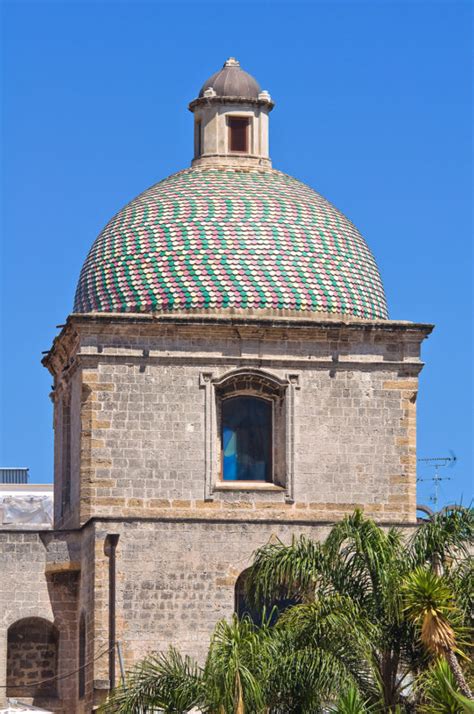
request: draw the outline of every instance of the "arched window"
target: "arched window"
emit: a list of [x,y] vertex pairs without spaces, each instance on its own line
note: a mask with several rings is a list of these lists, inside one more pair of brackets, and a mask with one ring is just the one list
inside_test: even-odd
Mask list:
[[273,404],[271,400],[253,396],[236,396],[227,398],[222,401],[222,418],[221,439],[222,461],[222,477],[224,481],[272,481]]
[[219,432],[220,464],[220,480],[223,485],[231,486],[232,482],[246,484],[273,484],[284,489],[286,485],[286,383],[256,370],[239,370],[214,383],[217,403],[217,420]]
[[[57,674],[59,633],[56,627],[51,623],[41,618],[26,618],[13,623],[8,630],[7,641],[7,697],[26,697],[30,698],[53,697],[57,696],[57,682],[55,678]],[[34,684],[42,680],[43,684]]]
[[204,390],[204,445],[205,449],[204,470],[204,495],[206,500],[228,497],[217,492],[258,491],[274,492],[268,498],[292,503],[294,499],[295,440],[295,409],[296,391],[300,389],[298,373],[289,373],[282,377],[257,368],[243,367],[229,372],[219,377],[214,377],[212,372],[201,372],[198,385]]
[[[246,569],[238,576],[235,586],[235,612],[240,619],[247,614],[256,625],[262,624],[263,610],[263,606],[256,606],[250,602],[247,592],[247,579],[250,569]],[[287,609],[299,603],[295,598],[282,597],[265,605],[265,612],[268,618],[271,614],[271,624],[274,624],[279,615]]]

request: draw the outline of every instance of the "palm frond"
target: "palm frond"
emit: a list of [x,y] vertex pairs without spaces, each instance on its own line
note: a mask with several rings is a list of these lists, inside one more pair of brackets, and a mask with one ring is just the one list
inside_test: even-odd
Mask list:
[[268,679],[273,659],[277,651],[277,646],[272,637],[272,630],[269,624],[270,615],[258,628],[247,615],[239,620],[235,615],[230,622],[222,620],[217,624],[213,635],[205,667],[206,691],[208,703],[212,711],[222,707],[224,712],[264,712]]
[[349,581],[352,587],[356,586],[362,596],[382,594],[386,591],[394,574],[398,572],[403,565],[403,560],[400,556],[402,551],[402,538],[398,529],[392,528],[387,531],[382,530],[372,519],[366,518],[360,510],[356,510],[352,515],[347,516],[338,524],[334,526],[325,543],[324,548],[329,562],[338,561],[345,566],[342,572],[343,578],[339,584],[341,589],[346,589]]
[[281,542],[268,544],[257,550],[254,557],[254,562],[249,572],[246,582],[247,597],[254,604],[267,603],[284,598],[306,599],[310,595],[324,566],[324,557],[321,544],[302,536],[294,539],[290,545],[285,545]]
[[474,628],[474,558],[468,557],[447,570],[446,579],[455,596],[460,612],[461,612],[464,626]]
[[152,709],[159,709],[168,714],[181,714],[189,711],[194,707],[199,707],[205,703],[203,673],[194,660],[188,657],[184,657],[173,647],[166,653],[152,654],[143,659],[129,674],[125,685],[115,690],[110,698],[100,711],[106,714],[144,714]]
[[406,577],[402,587],[402,592],[404,600],[404,611],[410,620],[418,626],[420,639],[428,651],[438,655],[457,648],[457,640],[465,638],[466,633],[461,623],[460,611],[457,606],[454,595],[446,578],[438,576],[429,568],[418,567]]
[[458,691],[454,677],[445,659],[439,657],[418,679],[416,683],[416,690],[421,701],[416,709],[422,714],[461,714],[465,711],[463,702]]
[[339,697],[336,705],[330,710],[335,714],[370,714],[370,712],[375,712],[374,705],[370,705],[369,701],[364,701],[357,687],[351,686],[342,693]]
[[[286,641],[286,651],[297,653],[312,651],[315,657],[326,663],[324,668],[320,666],[317,682],[320,694],[327,696],[338,692],[341,685],[348,682],[355,684],[372,697],[376,697],[376,683],[371,664],[371,653],[373,630],[372,626],[350,599],[336,594],[326,596],[311,603],[298,605],[285,612],[277,623],[276,629]],[[324,681],[324,671],[328,672],[328,679]],[[311,671],[313,678],[315,673]]]
[[413,570],[417,566],[428,564],[434,564],[438,560],[444,566],[448,560],[456,561],[468,556],[469,547],[474,544],[474,509],[457,507],[457,508],[440,514],[436,514],[429,520],[424,522],[415,532],[411,538],[407,552],[411,562],[410,566]]

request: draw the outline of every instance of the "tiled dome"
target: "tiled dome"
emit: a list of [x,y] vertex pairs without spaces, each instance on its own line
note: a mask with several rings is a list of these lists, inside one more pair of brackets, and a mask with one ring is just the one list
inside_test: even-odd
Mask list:
[[362,236],[351,222],[325,199],[304,184],[276,170],[261,171],[209,168],[192,168],[171,176],[150,188],[129,203],[110,221],[95,241],[83,266],[75,298],[74,312],[173,312],[185,310],[219,310],[230,308],[253,310],[288,310],[297,312],[342,315],[371,319],[388,318],[385,296],[377,266]]

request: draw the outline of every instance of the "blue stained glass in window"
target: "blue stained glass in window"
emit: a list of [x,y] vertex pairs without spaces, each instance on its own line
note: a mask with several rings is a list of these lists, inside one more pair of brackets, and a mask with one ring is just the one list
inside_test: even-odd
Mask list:
[[222,400],[222,445],[223,479],[227,481],[272,481],[272,465],[271,461],[272,447],[272,402],[255,397],[238,396]]

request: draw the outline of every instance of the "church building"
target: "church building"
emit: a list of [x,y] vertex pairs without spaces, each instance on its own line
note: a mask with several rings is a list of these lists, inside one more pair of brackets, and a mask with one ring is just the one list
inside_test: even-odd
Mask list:
[[81,270],[72,311],[43,361],[53,378],[54,430],[54,525],[52,529],[0,528],[0,705],[10,698],[36,704],[51,712],[86,714],[101,702],[120,677],[118,650],[127,669],[149,652],[175,645],[184,653],[203,659],[215,623],[239,609],[243,579],[256,549],[276,536],[286,543],[299,534],[324,539],[332,523],[358,507],[382,524],[416,525],[416,406],[421,344],[433,326],[389,319],[384,291],[377,265],[362,235],[346,216],[310,187],[272,167],[268,142],[274,100],[232,57],[203,86],[188,108],[193,113],[194,157],[190,167],[158,182],[122,208],[96,238]]

